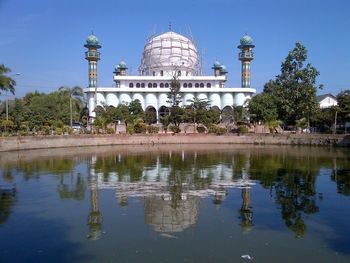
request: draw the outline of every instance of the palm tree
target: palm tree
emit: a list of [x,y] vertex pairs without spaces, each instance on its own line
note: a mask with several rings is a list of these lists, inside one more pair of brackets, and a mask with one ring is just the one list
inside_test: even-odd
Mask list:
[[198,122],[203,122],[204,116],[207,111],[210,104],[210,101],[206,99],[200,99],[195,97],[191,100],[186,100],[191,103],[189,106],[190,110],[191,108],[193,112],[193,122],[195,126],[195,133],[196,131],[196,127]]
[[59,88],[59,91],[65,91],[69,93],[70,101],[70,126],[74,125],[73,124],[73,111],[72,100],[78,101],[80,103],[82,102],[84,93],[82,88],[78,86],[74,86],[73,88],[65,87],[64,86]]
[[[3,64],[0,64],[0,91],[10,91],[13,95],[15,93],[15,89],[16,81],[13,79],[5,75],[7,73],[11,72],[11,70]],[[1,95],[1,92],[0,93]]]

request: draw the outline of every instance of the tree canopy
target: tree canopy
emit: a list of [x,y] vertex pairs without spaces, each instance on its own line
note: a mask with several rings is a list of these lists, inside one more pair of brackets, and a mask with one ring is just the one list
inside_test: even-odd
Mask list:
[[16,81],[10,77],[6,75],[6,74],[11,72],[10,68],[6,67],[4,64],[0,64],[0,93],[1,95],[1,91],[8,91],[12,93],[13,94],[15,93],[15,89]]
[[[263,119],[275,117],[281,120],[286,124],[295,125],[297,120],[304,118],[309,119],[318,107],[316,96],[317,88],[322,88],[322,85],[318,87],[316,85],[316,79],[319,73],[310,63],[305,64],[307,57],[307,49],[300,43],[296,43],[295,47],[290,51],[288,55],[282,63],[281,68],[281,73],[274,79],[265,84],[263,94],[265,95],[260,95],[257,99],[253,99],[251,105],[255,115],[256,114]],[[268,99],[268,102],[262,101],[263,98]],[[269,107],[267,109],[263,110],[264,105]],[[274,111],[277,110],[277,117]],[[256,103],[263,104],[258,106]]]

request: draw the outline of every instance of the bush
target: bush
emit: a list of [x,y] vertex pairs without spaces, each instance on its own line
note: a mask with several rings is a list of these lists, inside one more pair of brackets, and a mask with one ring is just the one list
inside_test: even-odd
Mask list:
[[42,129],[40,129],[43,135],[50,135],[50,126],[46,125],[45,125],[40,128]]
[[74,130],[69,126],[64,126],[63,129],[63,133],[73,134]]
[[26,130],[20,130],[18,133],[18,135],[22,136],[26,136],[30,133]]
[[107,134],[114,134],[115,132],[114,128],[110,127],[109,126],[106,130]]
[[61,128],[56,128],[55,131],[56,131],[56,135],[62,135],[63,133],[63,129]]
[[159,127],[154,125],[148,125],[147,128],[148,133],[158,133],[159,131]]
[[137,133],[145,133],[146,131],[147,125],[142,121],[144,120],[137,120],[134,125],[134,132]]
[[206,129],[205,127],[201,125],[202,126],[197,126],[197,128],[196,128],[198,133],[205,133]]
[[13,121],[9,120],[3,120],[1,123],[1,127],[5,132],[9,132],[12,131],[13,127],[14,129],[14,125]]
[[134,125],[130,124],[128,125],[126,131],[127,129],[127,133],[129,133],[131,135],[135,133],[134,129]]
[[217,125],[213,124],[211,124],[210,126],[209,124],[208,131],[210,133],[214,133],[218,135],[222,135],[226,133],[227,131],[228,130],[224,127],[221,127]]
[[64,126],[64,124],[60,119],[59,121],[55,121],[53,125],[55,128],[61,128],[61,130]]
[[245,125],[239,125],[238,128],[238,133],[241,134],[248,133],[248,127]]
[[171,132],[177,133],[181,132],[181,131],[180,127],[179,127],[175,125],[170,125],[169,128]]

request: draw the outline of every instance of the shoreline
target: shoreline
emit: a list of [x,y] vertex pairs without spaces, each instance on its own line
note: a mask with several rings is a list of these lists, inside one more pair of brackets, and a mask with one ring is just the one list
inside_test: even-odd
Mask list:
[[73,135],[51,136],[27,136],[5,137],[0,137],[0,152],[41,149],[61,148],[76,147],[101,146],[126,145],[136,145],[191,144],[240,144],[263,145],[296,145],[321,146],[350,147],[350,135],[326,134],[246,134],[238,136],[237,134],[229,135],[195,134],[169,134],[146,134],[128,135],[124,134],[102,135]]

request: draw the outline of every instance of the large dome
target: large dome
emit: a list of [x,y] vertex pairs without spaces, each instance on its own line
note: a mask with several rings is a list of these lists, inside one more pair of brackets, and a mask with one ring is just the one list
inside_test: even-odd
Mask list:
[[146,75],[171,74],[175,71],[180,71],[187,75],[196,75],[198,72],[198,52],[194,43],[186,37],[171,31],[167,32],[152,38],[145,44],[144,48],[143,57],[141,62],[140,71],[141,75]]

